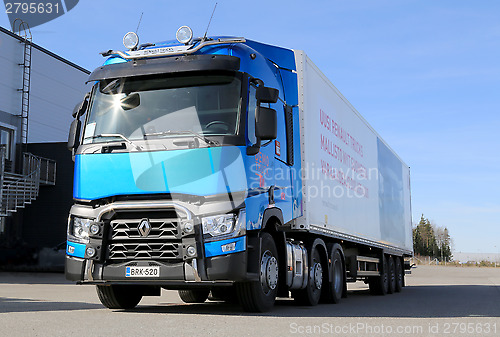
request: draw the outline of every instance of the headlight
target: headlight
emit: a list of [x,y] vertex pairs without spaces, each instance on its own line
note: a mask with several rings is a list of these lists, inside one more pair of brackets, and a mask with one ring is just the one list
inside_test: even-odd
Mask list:
[[74,217],[70,222],[68,230],[69,238],[76,241],[83,242],[89,242],[89,234],[90,228],[92,224],[92,220],[85,218]]
[[206,217],[202,218],[202,227],[205,241],[212,241],[224,239],[238,236],[246,234],[246,213],[244,209],[240,211],[237,219],[234,214],[225,214],[213,216]]

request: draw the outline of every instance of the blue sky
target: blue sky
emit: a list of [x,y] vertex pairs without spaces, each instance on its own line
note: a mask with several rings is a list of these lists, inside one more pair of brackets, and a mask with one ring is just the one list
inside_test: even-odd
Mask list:
[[[455,251],[484,252],[500,252],[500,246],[500,139],[500,2],[492,0],[475,1],[465,0],[397,0],[261,1],[220,0],[208,34],[240,36],[259,41],[305,51],[315,63],[411,168],[413,221],[417,223],[422,213],[437,225],[448,227],[453,238]],[[189,24],[196,36],[203,36],[215,1],[176,1],[82,0],[75,8],[61,17],[33,29],[34,42],[90,70],[101,64],[104,59],[97,53],[110,49],[123,49],[122,38],[127,31],[135,31],[141,12],[144,12],[139,34],[142,42],[172,40],[178,27]],[[0,25],[10,29],[7,14],[0,14]]]

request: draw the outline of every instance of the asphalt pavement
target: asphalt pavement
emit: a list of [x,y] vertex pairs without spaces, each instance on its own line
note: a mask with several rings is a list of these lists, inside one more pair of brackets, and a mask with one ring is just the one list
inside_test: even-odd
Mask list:
[[360,282],[349,284],[348,298],[342,299],[341,304],[323,304],[313,307],[296,306],[291,299],[279,299],[273,311],[262,314],[244,313],[239,306],[218,302],[207,302],[203,304],[183,304],[175,291],[162,291],[162,297],[145,297],[136,309],[129,311],[105,309],[100,303],[93,286],[78,286],[65,280],[63,274],[9,273],[0,273],[0,336],[175,336],[262,336],[500,336],[500,268],[443,267],[439,266],[418,266],[406,279],[407,285],[401,293],[384,296],[370,296],[367,286]]

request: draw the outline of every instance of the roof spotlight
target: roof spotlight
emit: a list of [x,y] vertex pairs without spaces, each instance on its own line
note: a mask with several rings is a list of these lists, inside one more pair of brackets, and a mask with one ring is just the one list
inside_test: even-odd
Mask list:
[[129,32],[124,36],[123,41],[124,46],[130,50],[132,50],[136,48],[139,42],[139,38],[137,34],[133,32]]
[[193,34],[192,30],[190,27],[186,26],[181,26],[177,31],[176,33],[176,37],[179,42],[187,45],[192,40]]

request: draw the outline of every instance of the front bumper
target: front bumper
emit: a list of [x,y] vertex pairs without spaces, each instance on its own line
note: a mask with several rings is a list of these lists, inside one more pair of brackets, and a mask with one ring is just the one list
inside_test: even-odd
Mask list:
[[[107,264],[97,263],[91,260],[66,256],[66,279],[82,283],[90,284],[113,283],[143,283],[163,285],[200,284],[214,284],[223,285],[226,283],[230,284],[235,281],[243,281],[249,279],[247,272],[247,256],[246,252],[240,252],[231,254],[203,259],[197,259],[194,268],[192,262],[165,263],[156,261],[149,261],[127,262],[116,264]],[[131,265],[147,267],[152,265],[160,267],[159,278],[142,278],[126,277],[126,267]]]
[[[193,215],[220,212],[224,213],[227,204],[213,203],[209,209],[196,209],[194,205],[168,202],[160,202],[150,203],[142,202],[126,203],[122,202],[94,208],[77,205],[73,206],[71,214],[75,216],[97,219],[102,226],[99,237],[91,236],[88,244],[68,241],[66,261],[66,279],[81,283],[144,283],[164,285],[169,284],[203,284],[224,283],[251,279],[247,270],[248,252],[247,247],[253,246],[246,235],[224,240],[203,243],[199,219]],[[137,224],[128,217],[139,209],[143,212],[135,217],[151,217],[151,241],[137,236]],[[156,266],[159,270],[159,277],[149,278],[126,277],[126,270],[128,266],[147,267]],[[195,232],[185,233],[180,224],[173,225],[179,219],[195,222]],[[164,212],[175,208],[176,216],[160,213],[164,218],[155,218],[153,212]],[[190,246],[196,247],[196,254],[194,258],[187,256],[186,249]],[[93,247],[96,251],[95,256],[87,256],[87,247]],[[126,214],[127,217],[117,220],[116,214]],[[165,251],[160,246],[170,250]]]

